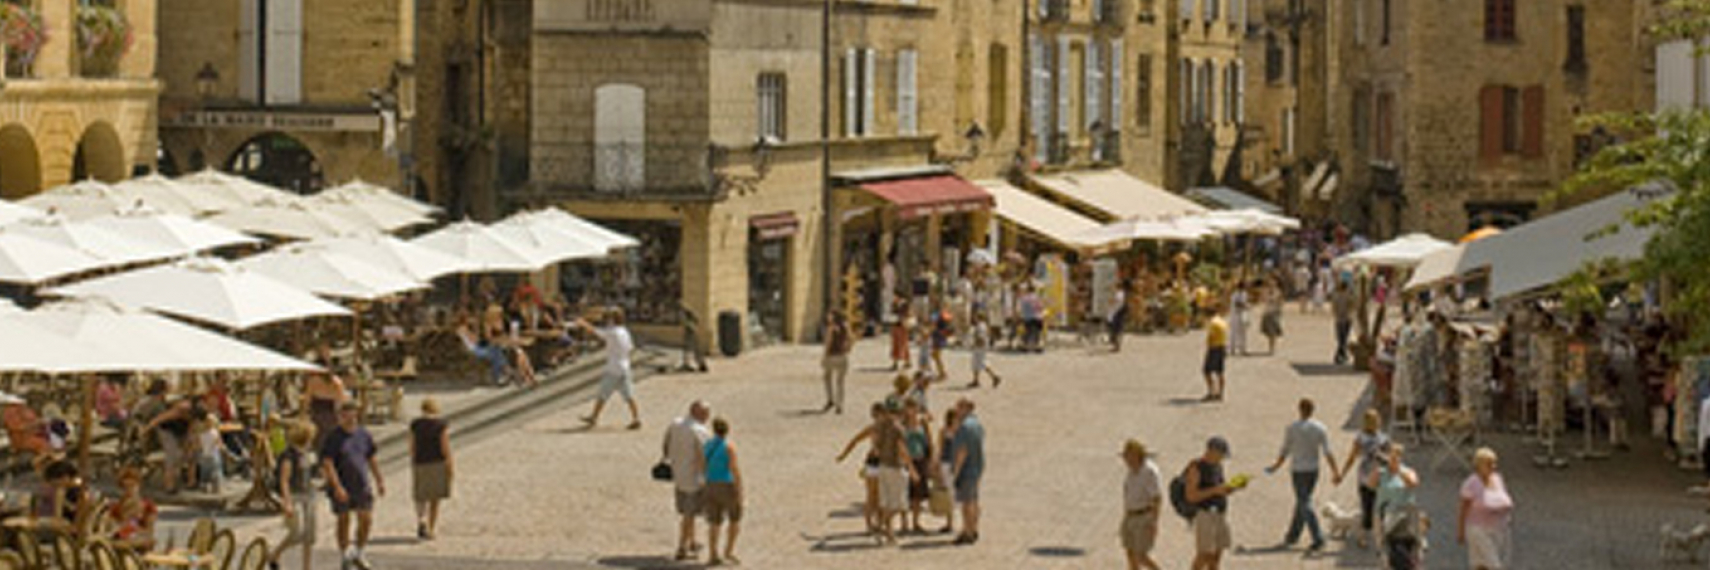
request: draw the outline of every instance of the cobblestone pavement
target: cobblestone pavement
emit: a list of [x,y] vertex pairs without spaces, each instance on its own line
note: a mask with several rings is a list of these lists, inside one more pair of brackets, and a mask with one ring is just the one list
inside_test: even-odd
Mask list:
[[[1006,378],[1001,389],[966,390],[968,355],[952,351],[946,358],[954,379],[931,396],[935,407],[972,397],[989,435],[982,540],[976,547],[953,547],[946,536],[904,538],[900,547],[878,547],[862,535],[857,456],[842,464],[833,461],[842,444],[863,425],[865,405],[883,396],[889,384],[883,341],[871,338],[856,347],[847,415],[822,415],[817,346],[774,347],[716,363],[713,374],[651,377],[639,386],[645,429],[624,432],[625,409],[609,409],[605,425],[587,432],[578,426],[588,396],[581,395],[496,437],[458,449],[457,497],[447,505],[437,541],[417,543],[405,472],[390,473],[390,494],[379,502],[373,560],[382,568],[676,568],[667,560],[676,530],[669,487],[649,480],[648,469],[659,457],[661,431],[697,397],[731,421],[747,479],[747,512],[738,552],[749,568],[1117,568],[1123,563],[1116,535],[1123,468],[1116,454],[1125,437],[1140,436],[1155,452],[1167,478],[1180,470],[1211,434],[1226,435],[1233,444],[1232,472],[1258,475],[1252,487],[1234,498],[1231,514],[1238,551],[1227,557],[1227,568],[1371,568],[1375,556],[1338,541],[1321,557],[1276,548],[1288,521],[1293,496],[1285,477],[1262,475],[1301,396],[1316,398],[1339,455],[1348,448],[1366,386],[1364,376],[1326,365],[1331,347],[1328,319],[1289,313],[1280,355],[1231,359],[1228,402],[1200,405],[1200,335],[1132,337],[1122,353],[1068,345],[1044,355],[996,355],[992,363]],[[1519,505],[1519,568],[1657,568],[1656,527],[1669,520],[1679,524],[1703,518],[1700,505],[1680,493],[1694,479],[1660,462],[1652,445],[1605,462],[1540,474],[1516,438],[1496,438]],[[1428,468],[1436,447],[1420,446],[1413,455],[1425,478],[1424,501],[1435,520],[1429,568],[1464,568],[1464,554],[1452,543],[1453,495],[1466,471],[1451,459],[1438,469]],[[1177,517],[1167,511],[1156,554],[1166,568],[1186,568],[1192,551],[1191,535]],[[1318,498],[1357,507],[1353,482],[1330,490],[1324,482]],[[329,516],[324,516],[319,561],[331,562]],[[245,531],[278,535],[268,524]]]

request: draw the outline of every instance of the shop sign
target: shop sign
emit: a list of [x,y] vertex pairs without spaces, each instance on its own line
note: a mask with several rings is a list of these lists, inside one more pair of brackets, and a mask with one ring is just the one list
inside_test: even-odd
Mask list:
[[381,119],[377,114],[285,113],[258,111],[191,111],[168,117],[162,126],[184,128],[279,130],[297,132],[381,132]]

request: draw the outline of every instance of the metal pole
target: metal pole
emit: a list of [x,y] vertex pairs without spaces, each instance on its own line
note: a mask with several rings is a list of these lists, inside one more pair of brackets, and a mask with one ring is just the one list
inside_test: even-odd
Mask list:
[[820,172],[821,194],[821,249],[822,261],[821,297],[825,306],[823,311],[830,311],[835,303],[834,295],[837,272],[833,257],[837,246],[833,241],[835,234],[833,224],[840,223],[833,209],[834,200],[831,178],[830,110],[831,98],[831,47],[830,36],[834,0],[823,0],[821,34],[821,85],[820,134],[821,156]]

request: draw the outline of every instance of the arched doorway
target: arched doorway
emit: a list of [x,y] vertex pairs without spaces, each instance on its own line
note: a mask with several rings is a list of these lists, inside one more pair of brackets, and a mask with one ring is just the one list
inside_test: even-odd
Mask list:
[[9,199],[18,199],[32,195],[40,191],[42,182],[40,156],[34,140],[30,133],[20,125],[13,124],[0,128],[0,196]]
[[124,180],[129,173],[124,149],[117,132],[109,123],[99,121],[88,125],[79,141],[73,161],[73,180],[78,181],[92,178],[104,182],[112,183]]
[[259,135],[242,144],[227,161],[226,170],[258,182],[304,194],[310,194],[320,189],[324,184],[321,168],[312,151],[300,141],[287,135],[275,132]]

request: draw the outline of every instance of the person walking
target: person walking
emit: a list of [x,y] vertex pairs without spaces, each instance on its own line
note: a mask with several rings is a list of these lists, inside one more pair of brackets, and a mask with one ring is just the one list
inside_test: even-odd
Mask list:
[[1130,284],[1124,280],[1119,280],[1113,291],[1111,308],[1107,318],[1107,329],[1113,352],[1121,352],[1123,338],[1129,313],[1128,309],[1127,294]]
[[1261,315],[1260,328],[1261,333],[1266,337],[1268,349],[1267,356],[1275,356],[1277,340],[1284,335],[1282,324],[1282,318],[1284,306],[1284,295],[1281,287],[1274,284],[1264,289],[1262,296],[1263,310]]
[[1360,504],[1362,534],[1358,539],[1358,544],[1365,547],[1372,536],[1376,490],[1372,476],[1377,469],[1387,461],[1388,436],[1381,431],[1381,416],[1376,409],[1368,409],[1363,414],[1361,431],[1357,434],[1341,469],[1342,477],[1334,478],[1333,482],[1338,487],[1358,459],[1357,481]]
[[930,360],[937,378],[941,380],[947,379],[947,372],[943,362],[942,354],[954,333],[953,315],[944,307],[943,303],[937,303],[931,315],[931,326],[929,338]]
[[1418,474],[1403,462],[1405,448],[1399,444],[1390,441],[1385,448],[1386,460],[1364,482],[1375,490],[1374,508],[1382,531],[1382,554],[1388,570],[1412,570],[1417,567],[1422,525],[1416,499],[1416,491],[1420,482]]
[[849,368],[848,355],[853,345],[853,334],[841,312],[833,311],[828,314],[826,325],[824,355],[822,361],[824,387],[826,394],[826,401],[821,413],[834,411],[840,415],[844,412],[845,381]]
[[303,568],[307,570],[312,566],[310,553],[312,549],[315,535],[315,506],[313,502],[314,494],[310,486],[310,465],[312,461],[307,455],[315,433],[311,425],[294,422],[287,429],[287,444],[276,460],[277,472],[273,480],[274,491],[279,500],[286,535],[269,555],[269,569],[278,570],[280,557],[289,549],[296,546],[303,546]]
[[988,354],[994,344],[993,334],[985,314],[976,312],[973,317],[974,322],[970,328],[971,363],[973,378],[968,388],[979,388],[982,374],[990,374],[993,388],[998,387],[1001,383],[1002,377],[989,365]]
[[1043,352],[1044,317],[1045,307],[1043,302],[1031,283],[1024,283],[1022,287],[1022,292],[1017,302],[1017,309],[1023,324],[1022,352]]
[[1202,368],[1207,391],[1202,401],[1211,402],[1223,400],[1226,381],[1225,374],[1225,366],[1227,357],[1229,333],[1229,325],[1218,311],[1214,303],[1210,310],[1211,316],[1205,325],[1206,331],[1207,346]]
[[[936,459],[934,477],[941,488],[952,489],[954,465],[956,459],[954,441],[960,422],[957,408],[952,406],[944,411],[943,425],[939,434],[939,443],[934,452]],[[945,525],[938,530],[938,534],[948,534],[954,531],[955,510],[953,505],[945,514]],[[952,503],[955,498],[952,492]]]
[[1185,500],[1195,509],[1192,524],[1195,540],[1196,555],[1191,570],[1219,570],[1223,552],[1232,546],[1232,536],[1227,520],[1228,498],[1239,489],[1228,483],[1224,476],[1223,461],[1230,457],[1230,445],[1222,436],[1213,436],[1207,442],[1205,452],[1186,467],[1183,479]]
[[1234,356],[1247,356],[1247,331],[1250,321],[1248,316],[1250,300],[1248,289],[1245,283],[1237,282],[1230,296],[1228,325],[1229,329],[1228,352]]
[[[337,544],[343,556],[341,566],[345,570],[354,567],[360,570],[368,570],[372,567],[365,557],[364,550],[368,543],[372,524],[372,510],[376,496],[385,496],[385,484],[376,459],[377,448],[369,432],[358,424],[359,408],[356,403],[348,401],[340,405],[338,412],[338,426],[326,435],[321,444],[320,455],[321,468],[337,519]],[[356,520],[356,537],[353,545],[350,534],[353,515]]]
[[706,363],[705,352],[700,341],[698,316],[686,304],[679,302],[682,324],[682,334],[683,344],[681,362],[678,369],[682,371],[695,371],[701,373],[708,373],[709,369]]
[[583,319],[575,323],[585,331],[599,338],[606,348],[606,362],[601,383],[592,413],[582,419],[589,428],[597,425],[600,416],[609,398],[615,393],[620,394],[628,405],[633,421],[626,428],[637,431],[642,426],[637,405],[633,393],[634,389],[630,355],[636,348],[630,332],[625,326],[623,309],[613,307],[604,314],[602,328],[596,328]]
[[436,537],[440,503],[450,498],[454,471],[447,422],[440,418],[440,405],[434,397],[424,398],[421,404],[421,416],[410,423],[410,453],[412,460],[413,497],[416,508],[417,522],[417,537],[423,540],[431,540]]
[[909,519],[903,526],[904,532],[916,534],[924,533],[920,520],[923,504],[930,498],[930,491],[933,451],[932,447],[931,420],[920,403],[913,399],[903,402],[903,418],[904,436],[910,462],[914,465],[913,475],[908,488],[909,510]]
[[891,371],[906,370],[910,367],[909,345],[914,321],[907,299],[899,298],[894,304],[893,315],[894,319],[891,323]]
[[1331,299],[1331,305],[1335,330],[1336,349],[1333,360],[1336,365],[1344,364],[1349,360],[1348,340],[1352,327],[1354,297],[1351,286],[1346,282],[1338,280],[1334,284],[1335,289]]
[[1162,493],[1158,466],[1152,461],[1144,444],[1137,439],[1129,439],[1124,445],[1121,456],[1128,470],[1123,488],[1124,515],[1119,531],[1122,545],[1126,552],[1129,570],[1160,570],[1159,566],[1150,556],[1156,541]]
[[1329,466],[1333,480],[1340,480],[1341,474],[1328,443],[1328,429],[1312,417],[1316,406],[1311,399],[1302,398],[1297,406],[1301,418],[1287,427],[1281,449],[1275,462],[1265,470],[1274,474],[1286,461],[1290,464],[1295,500],[1293,516],[1283,541],[1284,545],[1292,547],[1299,539],[1303,528],[1310,531],[1312,541],[1308,549],[1309,554],[1323,550],[1325,544],[1318,518],[1312,507],[1312,495],[1319,480],[1320,459]]
[[882,543],[895,544],[897,539],[891,521],[903,513],[907,505],[908,481],[912,478],[913,464],[904,460],[908,457],[903,430],[896,416],[900,408],[892,409],[881,403],[876,403],[872,409],[873,423],[852,438],[837,458],[838,463],[843,461],[860,441],[870,440],[868,460],[868,525]]
[[1509,494],[1502,476],[1497,470],[1497,454],[1489,448],[1481,448],[1475,452],[1473,461],[1474,471],[1464,482],[1460,491],[1460,504],[1456,540],[1467,547],[1469,567],[1475,570],[1507,570],[1511,551],[1510,522],[1515,501]]
[[663,461],[671,467],[675,509],[680,518],[678,539],[675,560],[684,561],[693,559],[698,546],[694,541],[695,518],[701,514],[705,479],[705,464],[702,458],[704,446],[713,437],[707,426],[711,408],[704,402],[699,400],[690,404],[687,415],[675,419],[667,429],[662,446]]
[[[706,508],[709,529],[708,534],[709,566],[717,566],[727,562],[740,565],[740,560],[734,555],[734,547],[739,533],[743,510],[743,481],[736,449],[728,440],[730,429],[728,421],[723,418],[716,418],[712,424],[713,438],[705,444],[703,455],[706,484],[705,492]],[[728,518],[729,524],[722,555],[719,546],[720,528]]]
[[979,491],[985,465],[983,452],[984,432],[971,400],[963,399],[957,402],[959,423],[953,440],[954,458],[952,473],[955,501],[961,504],[964,522],[963,531],[953,542],[959,545],[972,545],[978,541],[980,516]]

